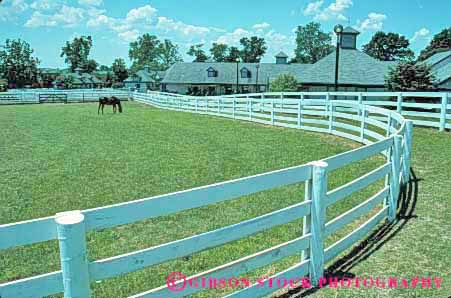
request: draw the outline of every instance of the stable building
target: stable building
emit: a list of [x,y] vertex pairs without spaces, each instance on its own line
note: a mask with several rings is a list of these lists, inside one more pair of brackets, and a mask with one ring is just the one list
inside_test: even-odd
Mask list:
[[[275,63],[228,63],[208,62],[178,63],[169,68],[162,82],[162,90],[174,93],[200,95],[217,95],[239,93],[265,92],[269,90],[270,83],[282,74],[289,74],[294,76],[299,83],[298,90],[303,91],[335,91],[335,74],[336,52],[332,53],[313,64],[288,63],[288,56],[282,51],[275,56]],[[339,56],[338,91],[385,91],[385,79],[391,68],[396,66],[397,62],[377,60],[357,49],[357,38],[360,33],[351,27],[346,27],[342,32]]]
[[148,90],[160,90],[160,86],[161,82],[165,76],[166,72],[162,71],[153,70],[149,67],[145,67],[144,69],[140,70],[134,74],[125,79],[123,83],[125,88],[142,92],[146,92]]
[[424,61],[422,62],[428,65],[431,69],[431,71],[435,78],[435,85],[438,90],[445,91],[451,91],[451,50],[446,50],[441,52],[436,53]]

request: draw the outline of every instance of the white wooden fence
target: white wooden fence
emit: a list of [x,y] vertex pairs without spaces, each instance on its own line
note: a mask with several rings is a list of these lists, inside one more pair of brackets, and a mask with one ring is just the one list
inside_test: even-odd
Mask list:
[[[65,297],[91,298],[90,282],[111,278],[219,246],[298,219],[303,219],[303,231],[298,237],[289,241],[187,278],[194,279],[236,276],[276,262],[285,257],[303,252],[303,257],[290,268],[275,274],[272,278],[298,278],[307,274],[316,285],[324,270],[324,264],[354,245],[383,220],[395,221],[400,187],[409,181],[409,175],[412,145],[412,124],[396,111],[349,101],[333,101],[329,99],[291,99],[274,93],[271,98],[253,98],[257,96],[199,98],[158,93],[144,94],[134,93],[133,99],[161,108],[211,115],[333,134],[363,143],[363,147],[307,164],[183,191],[94,209],[57,214],[50,217],[15,223],[0,225],[0,250],[25,245],[57,239],[60,245],[61,270],[49,273],[0,284],[0,298],[23,298],[40,297],[64,292]],[[305,183],[305,192],[299,195],[299,202],[291,206],[232,225],[171,242],[129,253],[91,262],[87,259],[86,232],[97,231],[229,200],[263,191],[298,183]],[[335,170],[379,154],[385,157],[384,164],[356,179],[334,189],[329,189],[327,181]],[[385,181],[384,186],[365,201],[333,219],[326,222],[326,209],[340,201],[380,180]],[[327,248],[324,243],[325,238],[369,212],[375,213],[368,220],[344,237]],[[184,297],[202,290],[202,288],[188,288],[180,292],[172,292],[166,284],[131,297]],[[265,283],[263,287],[257,284],[233,293],[226,297],[262,297],[276,290]]]

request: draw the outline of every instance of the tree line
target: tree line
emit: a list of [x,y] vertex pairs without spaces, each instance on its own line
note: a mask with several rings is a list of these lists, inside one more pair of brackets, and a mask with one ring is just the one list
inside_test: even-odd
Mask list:
[[[122,82],[130,75],[146,67],[155,70],[165,70],[174,64],[183,61],[179,47],[168,39],[160,40],[157,36],[146,33],[130,44],[128,55],[132,66],[128,68],[123,58],[116,58],[110,66],[100,65],[90,55],[93,44],[92,36],[84,36],[76,37],[71,41],[67,41],[61,49],[61,56],[69,67],[71,72],[80,71],[84,73],[92,73],[99,70],[107,72],[107,78],[111,83]],[[380,31],[375,33],[369,42],[362,47],[362,51],[375,58],[382,61],[400,61],[397,67],[391,71],[387,85],[390,89],[397,90],[421,89],[426,90],[431,87],[433,79],[426,64],[417,63],[425,60],[437,52],[451,49],[451,27],[444,29],[433,37],[429,44],[422,50],[417,59],[410,47],[409,40],[404,36],[397,33]],[[35,84],[42,75],[39,70],[40,60],[34,56],[34,51],[26,41],[19,39],[15,40],[7,39],[4,44],[0,46],[0,77],[6,79],[9,84],[19,88]],[[203,44],[195,44],[190,47],[186,55],[193,57],[193,62],[234,62],[259,63],[268,50],[265,39],[257,36],[240,38],[238,47],[220,43],[213,43],[207,53]],[[289,63],[314,63],[333,52],[335,48],[332,42],[333,35],[322,30],[320,24],[315,22],[311,22],[303,26],[297,26],[296,33],[294,56]]]

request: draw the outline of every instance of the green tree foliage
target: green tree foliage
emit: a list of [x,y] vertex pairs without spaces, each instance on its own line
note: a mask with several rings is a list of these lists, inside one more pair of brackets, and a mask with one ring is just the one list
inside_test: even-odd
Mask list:
[[111,68],[114,74],[114,81],[117,82],[123,82],[128,76],[128,72],[126,64],[123,58],[118,58],[113,61],[112,68]]
[[183,61],[179,53],[178,46],[175,45],[169,40],[160,41],[157,37],[146,33],[143,36],[139,37],[137,41],[130,43],[129,56],[132,62],[131,70],[133,73],[145,67],[149,67],[154,70],[165,70],[175,63]]
[[330,34],[321,31],[320,24],[315,22],[311,22],[304,26],[298,26],[296,33],[296,42],[295,57],[291,62],[300,63],[314,63],[331,53],[334,49],[334,46],[332,44],[332,39]]
[[73,89],[74,87],[74,77],[71,75],[67,75],[64,79],[63,84],[64,82],[64,88],[67,89]]
[[298,85],[299,85],[296,79],[293,75],[287,74],[283,74],[279,76],[276,79],[270,83],[270,90],[273,92],[294,92],[298,90]]
[[107,71],[111,70],[110,67],[109,67],[105,65],[100,65],[99,67],[99,71]]
[[193,63],[194,62],[204,62],[208,60],[209,58],[206,54],[204,50],[202,49],[204,45],[202,44],[195,44],[197,45],[192,45],[189,49],[187,53],[187,55],[194,57]]
[[429,45],[422,51],[421,52],[418,58],[419,62],[425,60],[433,55],[438,52],[450,50],[451,48],[451,27],[443,29],[440,33],[439,33],[435,35],[434,36]]
[[385,61],[409,60],[414,58],[414,53],[409,47],[409,40],[403,36],[396,33],[391,32],[387,33],[381,31],[377,31],[373,36],[370,42],[363,46],[363,51],[369,55],[379,60]]
[[160,42],[159,51],[159,69],[165,70],[167,69],[174,64],[180,62],[184,61],[179,53],[179,49],[178,46],[173,44],[170,40],[166,39],[161,43]]
[[153,68],[158,68],[159,50],[160,42],[156,36],[148,34],[144,34],[144,35],[138,38],[138,40],[130,43],[129,57],[132,62],[132,66],[131,67],[133,73],[147,66]]
[[430,67],[424,64],[425,63],[416,64],[412,61],[403,61],[405,62],[400,62],[397,66],[391,69],[386,79],[386,84],[387,88],[391,91],[429,91],[434,89],[434,85],[433,83],[435,79],[431,72]]
[[241,55],[241,53],[239,49],[237,47],[231,46],[229,49],[228,54],[225,59],[225,62],[236,62],[237,59],[240,59]]
[[0,49],[0,76],[6,79],[10,85],[21,88],[27,85],[31,85],[37,81],[39,59],[33,56],[34,51],[28,43],[20,39],[14,40],[7,39],[4,45]]
[[241,58],[243,62],[250,63],[259,63],[262,58],[266,52],[267,48],[264,38],[260,38],[256,36],[252,36],[251,38],[244,37],[239,41],[242,47],[241,54]]
[[226,59],[229,53],[229,47],[226,45],[225,44],[213,43],[211,48],[210,51],[212,58],[215,62],[226,62]]
[[67,41],[61,52],[61,57],[65,57],[65,62],[70,65],[71,72],[73,72],[78,68],[85,72],[91,73],[97,69],[98,65],[94,60],[88,58],[93,44],[91,36],[82,36],[74,38],[71,42]]

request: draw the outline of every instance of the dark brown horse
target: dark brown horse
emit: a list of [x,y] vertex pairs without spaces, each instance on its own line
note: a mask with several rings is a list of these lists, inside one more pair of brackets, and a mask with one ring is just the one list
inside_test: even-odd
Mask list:
[[105,97],[99,98],[99,101],[98,114],[100,114],[100,108],[102,111],[102,116],[103,114],[104,106],[107,105],[112,105],[113,107],[113,111],[115,114],[118,107],[119,113],[122,113],[122,107],[119,98],[112,96],[111,98]]

